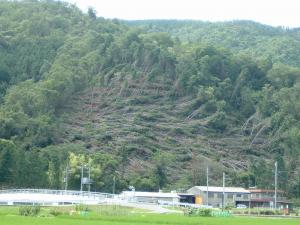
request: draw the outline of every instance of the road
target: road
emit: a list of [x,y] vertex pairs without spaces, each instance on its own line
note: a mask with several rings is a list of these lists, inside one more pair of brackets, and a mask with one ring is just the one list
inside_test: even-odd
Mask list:
[[151,212],[164,214],[173,213],[182,213],[182,211],[168,209],[163,207],[160,205],[151,204],[139,203],[132,203],[124,201],[120,201],[116,200],[118,201],[112,201],[105,203],[108,204],[114,204],[122,206],[135,208],[147,210],[151,211]]

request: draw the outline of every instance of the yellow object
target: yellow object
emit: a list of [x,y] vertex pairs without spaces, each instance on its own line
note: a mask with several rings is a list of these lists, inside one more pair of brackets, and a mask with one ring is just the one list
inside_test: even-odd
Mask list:
[[201,196],[196,196],[195,199],[195,204],[203,205],[201,204],[203,204],[203,200]]

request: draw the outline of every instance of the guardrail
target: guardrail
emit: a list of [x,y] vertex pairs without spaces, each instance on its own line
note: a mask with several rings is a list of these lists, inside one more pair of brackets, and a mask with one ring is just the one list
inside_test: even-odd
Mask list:
[[110,198],[114,198],[115,195],[114,194],[98,192],[77,191],[65,190],[60,190],[42,189],[9,189],[5,190],[0,190],[0,194],[12,194],[16,193],[33,194],[42,194],[61,195],[69,195],[78,196],[99,197]]
[[98,204],[106,202],[114,201],[116,196],[116,195],[108,193],[94,192],[81,191],[63,190],[39,189],[8,189],[4,190],[0,190],[0,205],[19,205],[26,204],[53,205],[57,205],[80,204]]

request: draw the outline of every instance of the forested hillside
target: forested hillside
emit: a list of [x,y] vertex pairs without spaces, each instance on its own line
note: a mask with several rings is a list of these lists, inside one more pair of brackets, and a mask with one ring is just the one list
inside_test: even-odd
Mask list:
[[252,21],[244,21],[218,22],[214,23],[188,20],[146,20],[144,21],[125,21],[126,24],[143,28],[148,32],[166,32],[175,38],[177,38],[186,43],[197,43],[208,44],[224,48],[229,48],[232,52],[260,59],[270,58],[274,62],[279,62],[293,66],[300,66],[300,36],[299,29],[293,29],[278,27],[274,27],[257,23]]
[[116,191],[122,191],[132,184],[137,190],[184,189],[196,184],[205,184],[206,166],[210,168],[210,184],[220,185],[223,170],[228,174],[227,185],[255,186],[272,189],[274,161],[279,161],[279,186],[294,198],[300,198],[300,125],[300,96],[299,31],[269,27],[251,22],[237,22],[209,24],[200,22],[154,21],[128,22],[98,18],[91,8],[86,15],[73,5],[52,1],[29,1],[14,2],[0,1],[0,187],[47,187],[60,189],[64,187],[63,179],[68,170],[69,189],[80,189],[80,166],[91,165],[92,190],[112,192],[113,180],[116,180]]

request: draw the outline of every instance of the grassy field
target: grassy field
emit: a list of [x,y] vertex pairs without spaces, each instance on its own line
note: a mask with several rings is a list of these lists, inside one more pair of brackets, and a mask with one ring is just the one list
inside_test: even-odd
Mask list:
[[[46,216],[49,209],[43,209],[39,217],[27,217],[18,215],[18,208],[13,207],[9,208],[3,206],[0,210],[0,224],[3,225],[145,225],[162,225],[166,224],[173,225],[243,225],[300,225],[300,219],[282,219],[260,218],[246,218],[242,217],[220,218],[193,217],[189,217],[177,214],[169,215],[154,214],[127,208],[121,210],[121,214],[112,213],[113,211],[109,209],[98,208],[94,209],[86,215],[69,215],[65,213],[55,217],[53,216]],[[70,210],[66,208],[65,211]]]

